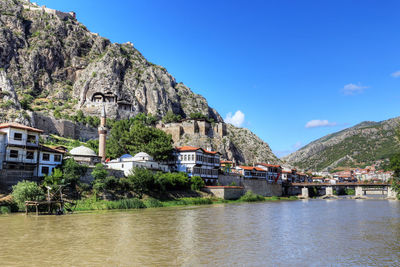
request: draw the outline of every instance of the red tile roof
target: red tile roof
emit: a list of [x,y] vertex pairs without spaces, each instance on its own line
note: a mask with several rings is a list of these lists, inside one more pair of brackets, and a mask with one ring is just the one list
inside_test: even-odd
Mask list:
[[209,151],[204,149],[200,147],[184,146],[180,147],[176,147],[176,151],[177,150],[181,152],[188,151],[194,151],[201,150],[205,153],[210,154],[216,154],[220,152],[213,151]]
[[14,128],[26,130],[34,132],[42,133],[43,131],[39,129],[34,128],[17,123],[1,123],[0,125],[0,129],[7,128]]
[[262,163],[258,163],[256,164],[261,165],[267,167],[274,167],[279,168],[282,166],[278,165],[270,164]]
[[220,161],[221,164],[233,164],[233,161]]
[[251,170],[249,171],[253,170],[267,172],[263,169],[258,167],[246,166],[239,166],[239,168],[241,168],[245,170]]

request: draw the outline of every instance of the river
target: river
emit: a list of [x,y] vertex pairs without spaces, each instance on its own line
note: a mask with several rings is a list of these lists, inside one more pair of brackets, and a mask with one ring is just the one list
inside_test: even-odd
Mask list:
[[217,266],[322,266],[330,265],[369,266],[379,265],[392,266],[400,266],[400,201],[372,200],[305,200],[303,201],[291,201],[211,205],[207,206],[168,208],[76,214],[63,216],[39,216],[19,214],[0,216],[0,266],[196,266],[200,265]]

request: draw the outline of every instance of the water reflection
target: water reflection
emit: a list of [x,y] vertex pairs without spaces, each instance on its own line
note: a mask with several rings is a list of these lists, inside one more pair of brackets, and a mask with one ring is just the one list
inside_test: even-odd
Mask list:
[[249,265],[254,266],[278,265],[282,266],[297,265],[313,266],[330,265],[400,265],[400,249],[398,240],[400,236],[400,204],[396,201],[370,200],[347,200],[318,200],[245,204],[236,204],[194,207],[152,209],[126,212],[110,212],[61,216],[30,216],[20,215],[0,216],[0,263],[5,266],[155,266],[179,265],[184,266],[204,265],[217,266]]

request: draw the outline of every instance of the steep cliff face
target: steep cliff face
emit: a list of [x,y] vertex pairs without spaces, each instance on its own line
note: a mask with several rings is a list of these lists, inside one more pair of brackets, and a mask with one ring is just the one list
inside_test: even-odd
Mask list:
[[[111,116],[115,118],[126,118],[134,116],[140,112],[150,113],[162,117],[168,110],[187,118],[190,113],[199,112],[217,121],[222,121],[221,116],[213,109],[209,107],[205,98],[194,93],[183,84],[177,82],[164,68],[148,62],[131,43],[117,44],[90,32],[71,15],[59,13],[24,2],[15,0],[2,0],[0,4],[1,15],[0,20],[0,66],[8,74],[8,80],[14,87],[23,108],[52,114],[56,108],[61,115],[70,114],[78,109],[82,109],[87,115],[99,115],[100,107],[99,103],[104,101]],[[54,99],[52,106],[46,104],[41,99]]]
[[400,152],[400,144],[396,132],[400,124],[400,117],[391,119],[380,122],[363,122],[353,127],[326,136],[314,141],[295,152],[283,158],[287,162],[305,169],[322,170],[330,170],[342,167],[356,167],[387,162],[391,155]]
[[[208,106],[207,100],[200,95],[194,93],[182,83],[178,83],[163,67],[148,62],[131,43],[118,44],[89,31],[75,19],[74,14],[64,13],[35,5],[23,0],[0,0],[0,122],[16,121],[29,125],[44,128],[46,133],[56,133],[63,132],[70,137],[84,140],[92,137],[95,130],[92,126],[83,131],[82,124],[76,130],[69,121],[78,110],[82,110],[85,116],[99,116],[102,106],[106,106],[108,117],[116,119],[130,118],[142,112],[155,115],[161,118],[169,111],[187,118],[192,113],[200,113],[217,122],[224,121],[217,111]],[[210,146],[221,151],[228,158],[235,158],[238,162],[277,161],[267,144],[248,130],[236,128],[230,125],[228,129],[228,135],[224,139],[187,137],[187,144],[197,144],[205,147]],[[83,132],[91,133],[84,136]]]

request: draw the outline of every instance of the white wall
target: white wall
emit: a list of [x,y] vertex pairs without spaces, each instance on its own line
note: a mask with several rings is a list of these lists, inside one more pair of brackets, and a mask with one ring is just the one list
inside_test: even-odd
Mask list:
[[[39,165],[38,176],[42,176],[51,174],[54,168],[56,168],[60,165],[62,164],[63,155],[60,153],[56,153],[40,151]],[[47,167],[49,168],[49,172],[47,173],[43,173],[42,170],[43,168],[41,167]],[[49,160],[43,160],[43,154],[49,154]],[[55,155],[60,155],[61,159],[61,161],[55,161]]]

